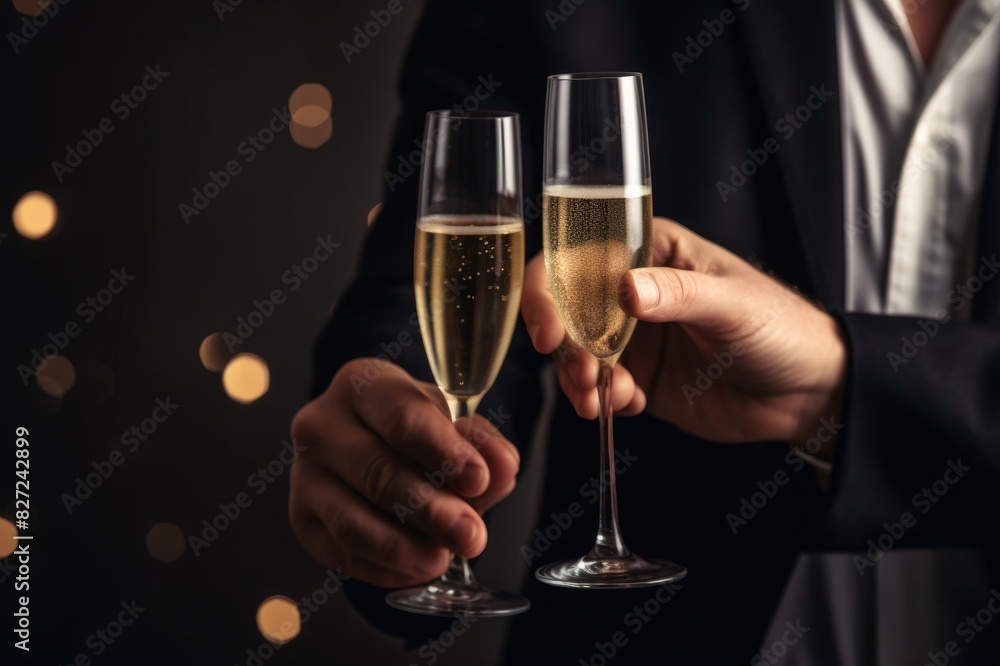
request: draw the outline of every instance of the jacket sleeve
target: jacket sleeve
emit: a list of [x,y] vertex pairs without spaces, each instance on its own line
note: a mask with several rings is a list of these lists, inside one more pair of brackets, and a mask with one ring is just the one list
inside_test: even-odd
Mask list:
[[[850,370],[832,482],[830,514],[832,534],[845,549],[864,548],[866,540],[887,533],[902,547],[941,546],[996,546],[996,513],[1000,492],[1000,323],[856,314],[840,314],[850,350]],[[907,528],[902,536],[894,537],[890,530],[900,533],[895,523]]]

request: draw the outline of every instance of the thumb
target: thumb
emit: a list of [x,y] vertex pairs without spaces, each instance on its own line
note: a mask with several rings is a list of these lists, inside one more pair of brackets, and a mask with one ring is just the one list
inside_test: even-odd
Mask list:
[[729,328],[738,318],[736,313],[744,309],[745,304],[734,297],[733,285],[726,285],[724,278],[694,271],[663,267],[632,269],[622,277],[619,287],[621,305],[630,315],[647,322],[678,322],[710,329]]

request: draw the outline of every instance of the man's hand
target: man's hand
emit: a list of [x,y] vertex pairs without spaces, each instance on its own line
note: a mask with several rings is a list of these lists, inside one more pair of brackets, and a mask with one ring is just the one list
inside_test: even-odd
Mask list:
[[[343,365],[324,394],[301,408],[292,424],[292,438],[303,450],[296,459],[291,470],[290,521],[300,541],[313,558],[324,565],[383,587],[398,587],[426,582],[444,573],[450,550],[469,558],[480,554],[488,538],[480,513],[512,492],[520,460],[517,449],[484,419],[477,417],[452,424],[443,397],[436,386],[415,380],[398,366],[373,359],[358,359]],[[363,377],[370,382],[356,391],[351,376]],[[373,380],[364,370],[373,363],[379,372]]]
[[[846,349],[837,322],[799,294],[738,257],[672,221],[655,217],[652,236],[653,267],[629,271],[620,282],[620,305],[641,321],[614,372],[613,409],[627,415],[644,410],[701,438],[719,442],[782,441],[797,445],[815,434],[822,418],[839,418],[846,373]],[[597,417],[597,360],[569,341],[551,295],[541,255],[528,264],[521,310],[536,350],[555,354],[560,384],[581,417]],[[831,456],[829,447],[819,455]]]

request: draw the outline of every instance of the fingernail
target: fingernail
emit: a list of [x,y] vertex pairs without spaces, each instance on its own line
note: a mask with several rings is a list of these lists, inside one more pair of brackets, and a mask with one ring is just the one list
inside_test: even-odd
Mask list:
[[474,543],[478,530],[477,522],[472,518],[463,514],[458,518],[449,531],[449,535],[450,541],[456,551],[463,552],[468,551]]
[[516,465],[519,469],[521,459],[517,447],[512,444],[508,444],[508,452],[512,458]]
[[657,287],[654,280],[645,272],[633,271],[630,273],[632,284],[632,292],[630,297],[635,303],[635,307],[642,307],[646,304],[653,302],[657,299]]

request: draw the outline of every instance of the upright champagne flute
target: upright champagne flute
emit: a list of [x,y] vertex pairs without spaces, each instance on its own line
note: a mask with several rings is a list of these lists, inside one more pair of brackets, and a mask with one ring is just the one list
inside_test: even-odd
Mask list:
[[628,269],[649,266],[652,204],[644,98],[641,73],[586,73],[549,76],[547,88],[543,183],[544,257],[551,290],[570,339],[599,360],[600,481],[599,524],[595,546],[580,559],[539,567],[535,577],[548,584],[576,588],[628,588],[661,584],[685,577],[686,568],[671,562],[644,559],[630,552],[623,540],[618,520],[611,396],[613,370],[637,323],[618,304],[618,283]]
[[[428,112],[425,135],[426,155],[422,166],[414,261],[414,285],[420,329],[432,373],[450,409],[452,420],[472,416],[484,394],[493,384],[509,346],[518,315],[524,272],[524,228],[522,212],[519,117],[515,113],[483,111],[461,115],[448,111]],[[467,560],[453,554],[447,572],[439,579],[423,587],[408,588],[387,594],[388,605],[411,612],[433,615],[462,614],[475,617],[507,616],[527,611],[531,604],[521,596],[485,589],[475,580]]]

